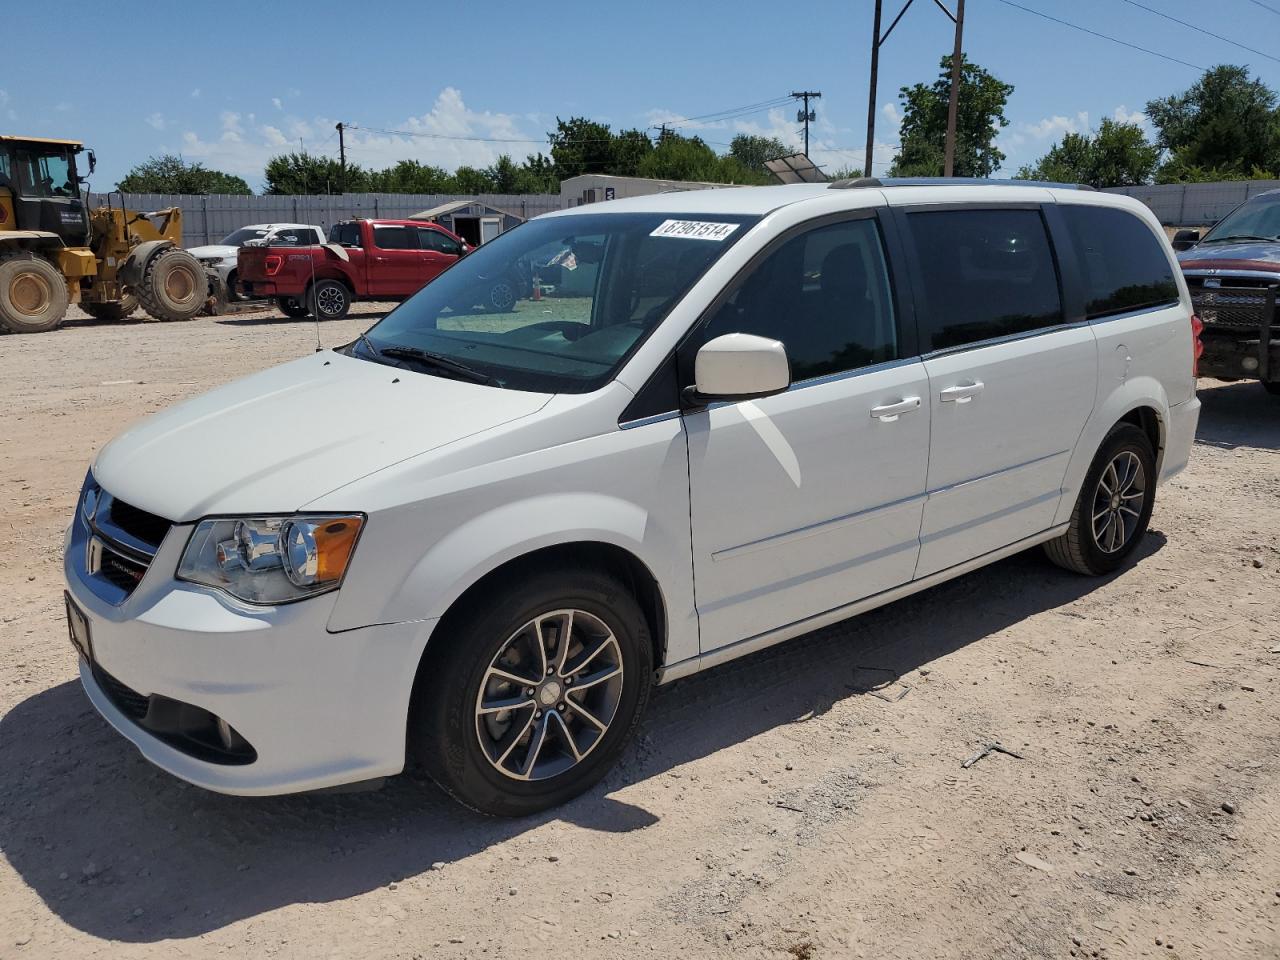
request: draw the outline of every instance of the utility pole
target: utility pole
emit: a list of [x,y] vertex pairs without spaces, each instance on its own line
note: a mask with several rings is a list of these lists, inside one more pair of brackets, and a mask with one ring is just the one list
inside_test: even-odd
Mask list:
[[345,126],[343,122],[338,122],[335,128],[338,134],[339,140],[340,162],[340,192],[345,194],[346,166],[345,149],[344,132]]
[[809,107],[809,99],[818,99],[822,96],[821,92],[813,91],[792,91],[790,97],[803,100],[803,109],[797,112],[797,120],[804,123],[804,152],[807,158],[809,152],[809,123],[816,119],[816,111],[811,111]]
[[[871,176],[875,126],[878,73],[878,56],[880,47],[885,43],[914,1],[907,0],[883,35],[880,34],[882,0],[875,0],[871,54],[867,128],[868,132],[864,161],[864,176]],[[950,177],[953,173],[962,47],[964,0],[957,0],[957,13],[953,15],[941,0],[934,0],[935,5],[956,25],[945,152],[944,175]]]
[[944,177],[953,177],[957,129],[958,100],[961,76],[962,44],[964,13],[964,0],[957,0],[957,11],[953,19],[955,23],[955,36],[952,60],[951,81],[946,138],[944,166]]

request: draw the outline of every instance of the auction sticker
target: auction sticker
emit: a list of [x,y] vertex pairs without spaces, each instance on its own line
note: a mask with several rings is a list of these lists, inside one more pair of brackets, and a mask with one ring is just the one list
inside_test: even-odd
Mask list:
[[681,220],[666,220],[649,235],[655,237],[671,237],[697,239],[715,241],[723,241],[739,228],[740,224]]

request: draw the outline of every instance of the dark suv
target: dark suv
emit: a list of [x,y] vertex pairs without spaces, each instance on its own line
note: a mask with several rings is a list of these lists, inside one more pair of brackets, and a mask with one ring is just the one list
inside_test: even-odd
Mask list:
[[1179,231],[1174,241],[1196,312],[1204,325],[1202,337],[1204,352],[1199,362],[1199,375],[1231,380],[1244,378],[1259,379],[1270,393],[1280,397],[1280,325],[1276,305],[1280,282],[1280,189],[1260,194],[1243,203],[1200,238],[1197,231]]

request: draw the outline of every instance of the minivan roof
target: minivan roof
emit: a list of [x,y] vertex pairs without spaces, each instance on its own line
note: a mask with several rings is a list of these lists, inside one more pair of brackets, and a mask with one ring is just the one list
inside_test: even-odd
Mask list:
[[[853,208],[875,203],[877,197],[894,205],[901,204],[974,201],[1017,202],[1019,191],[1039,191],[1041,201],[1051,200],[1058,191],[1079,194],[1082,190],[1101,201],[1115,196],[1118,206],[1125,206],[1122,195],[1096,193],[1089,187],[1018,180],[1007,181],[929,178],[907,178],[882,181],[870,178],[858,181],[836,181],[829,183],[703,189],[669,192],[581,205],[543,215],[551,217],[596,213],[628,213],[712,214],[762,216],[784,206],[844,194]],[[1034,200],[1024,194],[1021,199]]]

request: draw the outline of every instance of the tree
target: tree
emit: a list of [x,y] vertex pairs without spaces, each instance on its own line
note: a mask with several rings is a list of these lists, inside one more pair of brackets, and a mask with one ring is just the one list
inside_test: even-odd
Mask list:
[[[454,182],[453,177],[441,167],[421,163],[416,160],[401,160],[393,166],[380,171],[372,171],[367,176],[367,187],[370,192],[385,193],[453,193]],[[360,192],[350,188],[347,192]]]
[[1016,178],[1087,184],[1097,188],[1136,185],[1150,182],[1158,164],[1160,148],[1150,143],[1139,125],[1104,119],[1096,134],[1068,133],[1033,166],[1022,167]]
[[720,159],[710,147],[698,137],[687,137],[667,131],[659,140],[652,150],[640,163],[639,172],[640,176],[662,179],[700,181],[715,181],[720,174]]
[[306,194],[315,195],[340,193],[345,192],[368,192],[368,174],[358,165],[348,164],[344,175],[337,159],[315,155],[303,151],[272,157],[267,163],[264,174],[267,194]]
[[640,168],[644,160],[655,148],[647,133],[637,129],[623,130],[615,135],[611,144],[610,174],[621,176],[638,176]]
[[123,179],[117,183],[117,189],[129,193],[152,193],[197,195],[208,194],[229,194],[250,195],[252,191],[246,181],[239,177],[206,168],[198,162],[187,163],[179,155],[165,154],[134,166]]
[[566,121],[557,117],[557,129],[548,133],[551,155],[559,175],[563,179],[587,173],[599,174],[612,172],[614,158],[613,145],[614,138],[610,126],[580,117],[573,117]]
[[1171,152],[1159,179],[1168,182],[1210,174],[1216,178],[1241,178],[1250,176],[1255,169],[1269,176],[1280,174],[1280,112],[1277,108],[1277,93],[1258,80],[1251,78],[1246,67],[1220,65],[1209,70],[1186,92],[1148,102],[1146,112],[1159,133],[1158,144]]
[[[1009,124],[1003,110],[1014,89],[962,55],[954,168],[955,176],[988,177],[1001,166],[1006,156],[994,145],[999,129]],[[899,150],[894,160],[890,176],[941,176],[943,172],[952,57],[948,55],[941,59],[939,77],[931,85],[919,84],[899,89],[903,107]]]
[[738,134],[731,140],[728,156],[734,158],[743,168],[768,176],[769,172],[765,165],[766,161],[789,155],[797,152],[775,137],[770,137],[746,134]]

